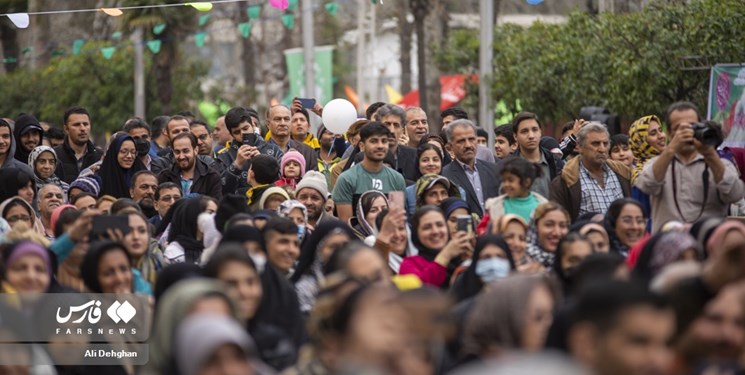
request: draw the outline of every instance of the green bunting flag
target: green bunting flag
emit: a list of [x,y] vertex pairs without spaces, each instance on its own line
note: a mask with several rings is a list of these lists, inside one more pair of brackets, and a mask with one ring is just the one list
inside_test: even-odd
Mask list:
[[154,26],[152,30],[155,35],[159,35],[165,30],[166,26],[167,25],[162,23]]
[[298,4],[298,0],[289,0],[288,3],[287,11],[292,11],[296,8]]
[[33,47],[26,47],[21,50],[21,52],[24,56],[25,55],[33,51]]
[[112,32],[111,38],[114,40],[120,40],[122,37],[123,33],[118,31],[113,33]]
[[160,49],[161,49],[162,41],[160,40],[152,40],[147,42],[147,46],[150,50],[151,52],[155,54],[159,53]]
[[201,15],[199,19],[199,23],[198,23],[200,27],[205,25],[208,21],[210,16],[209,14],[203,14],[205,15]]
[[334,2],[330,2],[330,3],[325,4],[325,8],[328,13],[333,16],[334,16],[337,14],[338,8],[338,4]]
[[116,50],[116,47],[105,47],[100,50],[104,58],[108,60],[112,58],[113,55]]
[[293,14],[286,14],[282,16],[282,22],[284,26],[288,29],[293,29],[295,23],[295,19]]
[[247,38],[250,36],[251,26],[250,22],[246,22],[244,23],[240,23],[238,26],[239,29],[243,38]]
[[65,51],[57,49],[56,48],[53,52],[52,50],[52,56],[54,57],[63,56],[65,55]]
[[197,47],[201,48],[204,46],[207,33],[205,32],[200,32],[195,34],[195,42],[197,46]]
[[73,42],[73,55],[78,55],[81,51],[85,43],[85,40],[83,39],[78,39]]
[[247,12],[249,19],[253,20],[259,18],[261,10],[261,5],[253,5],[247,7]]
[[17,63],[17,59],[12,57],[8,58],[5,58],[1,61],[4,63]]

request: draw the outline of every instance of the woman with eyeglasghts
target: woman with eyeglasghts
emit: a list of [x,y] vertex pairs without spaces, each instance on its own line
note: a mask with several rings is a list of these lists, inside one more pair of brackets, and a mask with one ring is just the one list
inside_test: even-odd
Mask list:
[[34,210],[30,204],[24,199],[19,196],[15,196],[6,200],[0,204],[0,214],[5,221],[10,225],[11,229],[15,229],[22,225],[39,233],[43,233],[39,226],[39,221]]
[[126,134],[119,134],[114,137],[110,144],[102,161],[98,174],[103,182],[100,195],[109,195],[117,198],[130,198],[129,190],[132,176],[138,171],[146,169],[142,161],[138,158],[134,140],[132,137]]
[[623,198],[615,201],[611,204],[606,214],[604,224],[610,240],[610,251],[615,252],[627,258],[630,248],[645,236],[648,219],[648,215],[641,203],[632,198]]

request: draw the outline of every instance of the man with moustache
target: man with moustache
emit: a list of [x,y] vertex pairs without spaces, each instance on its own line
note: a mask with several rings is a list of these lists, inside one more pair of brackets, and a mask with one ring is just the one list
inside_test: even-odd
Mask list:
[[142,170],[135,173],[131,179],[130,196],[140,207],[146,217],[150,218],[158,214],[157,210],[155,208],[155,193],[158,187],[158,181],[155,174],[147,170]]
[[326,179],[322,173],[314,171],[308,171],[302,179],[297,185],[296,190],[296,199],[302,203],[306,207],[308,216],[308,224],[316,228],[321,223],[329,219],[333,220],[332,216],[326,214],[324,209],[328,196],[328,189]]
[[196,137],[192,134],[188,132],[184,132],[175,136],[171,141],[171,145],[175,162],[171,168],[161,172],[158,177],[158,182],[161,184],[165,182],[172,182],[180,186],[184,194],[195,193],[211,196],[218,200],[222,199],[222,187],[220,175],[217,171],[207,165],[207,163],[197,157],[198,143]]
[[91,123],[89,112],[85,108],[76,106],[66,110],[63,119],[64,130],[67,135],[62,145],[55,147],[54,150],[58,158],[58,164],[55,175],[69,184],[77,178],[81,171],[93,164],[101,160],[103,153],[101,149],[96,147],[90,139]]
[[[271,136],[267,141],[269,144],[273,144],[279,147],[280,151],[284,154],[291,149],[294,149],[301,153],[306,161],[306,171],[317,170],[318,166],[317,156],[314,149],[302,143],[297,141],[291,137],[290,127],[292,116],[290,109],[282,105],[278,105],[270,108],[267,114],[267,118],[268,126]],[[282,155],[275,155],[280,162]]]
[[47,184],[40,188],[38,195],[38,205],[41,221],[43,226],[44,234],[47,239],[54,240],[54,228],[52,227],[51,218],[53,211],[58,207],[65,203],[65,195],[61,188],[55,184]]

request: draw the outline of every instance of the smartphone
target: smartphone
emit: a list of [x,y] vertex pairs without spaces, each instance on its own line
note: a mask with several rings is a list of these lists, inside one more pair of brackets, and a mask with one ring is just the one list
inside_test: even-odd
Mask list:
[[242,144],[245,145],[254,145],[257,137],[255,133],[244,133],[242,136]]
[[389,206],[393,207],[394,206],[402,208],[405,208],[405,203],[404,192],[402,191],[392,191],[387,194],[389,195],[388,196]]
[[316,103],[316,100],[312,98],[298,98],[298,99],[301,103],[303,108],[309,109],[313,109]]
[[117,229],[121,231],[123,235],[127,235],[130,230],[128,216],[101,215],[93,217],[92,224],[92,228],[90,234],[90,238],[94,240],[111,239],[107,233],[107,229]]
[[461,231],[469,234],[470,235],[473,231],[473,220],[471,216],[469,215],[460,215],[456,217],[456,219],[457,231]]

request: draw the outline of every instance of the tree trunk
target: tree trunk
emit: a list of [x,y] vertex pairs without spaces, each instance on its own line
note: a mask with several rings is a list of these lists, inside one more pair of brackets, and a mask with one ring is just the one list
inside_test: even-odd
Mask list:
[[[256,63],[253,43],[250,36],[246,38],[241,37],[242,52],[241,56],[243,75],[243,83],[246,88],[254,89],[256,85],[256,77],[255,73],[256,67]],[[245,10],[249,5],[248,1],[237,3],[239,17],[238,22],[241,23],[249,21],[247,13]]]
[[166,42],[176,38],[169,35],[166,31],[159,37],[165,41],[162,45],[162,51],[155,56],[155,64],[156,88],[158,100],[161,104],[161,113],[169,115],[173,113],[171,107],[173,86],[172,85],[172,68],[177,57],[177,51],[174,43]]
[[3,55],[4,59],[15,58],[16,62],[5,62],[4,65],[5,72],[10,73],[19,67],[18,62],[20,51],[18,44],[16,27],[7,19],[0,20],[0,42],[2,43]]
[[427,70],[426,47],[427,43],[425,33],[425,19],[429,11],[429,0],[411,0],[412,12],[414,16],[414,25],[417,39],[418,79],[418,86],[420,101],[420,106],[429,117],[429,109],[430,105],[426,93],[428,89]]
[[425,19],[424,25],[427,31],[424,40],[425,70],[426,90],[420,90],[420,98],[426,98],[427,107],[422,107],[427,115],[430,132],[436,134],[440,132],[441,126],[440,116],[441,96],[440,71],[435,62],[433,46],[440,46],[445,39],[447,31],[447,16],[444,3],[440,1],[430,2],[430,10]]
[[[33,68],[45,66],[47,65],[55,46],[50,45],[50,21],[51,17],[42,16],[34,18],[34,27],[31,29],[32,33],[32,45],[34,49],[32,64]],[[44,10],[43,5],[41,0],[29,0],[28,3],[29,12],[35,12]]]
[[403,95],[411,91],[412,87],[411,51],[412,45],[412,37],[413,25],[407,20],[407,16],[409,13],[409,5],[407,0],[400,0],[401,7],[397,13],[400,39],[400,53],[401,77],[400,90]]

